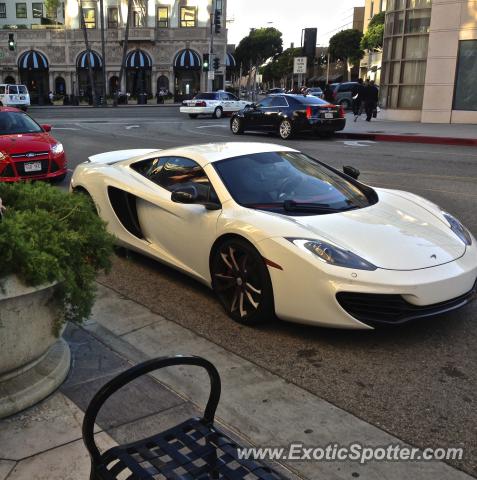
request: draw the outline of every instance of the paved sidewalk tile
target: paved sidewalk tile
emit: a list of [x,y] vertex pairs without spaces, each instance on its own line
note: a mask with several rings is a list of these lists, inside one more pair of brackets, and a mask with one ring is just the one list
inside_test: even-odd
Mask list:
[[81,438],[81,425],[83,414],[78,407],[61,393],[57,392],[50,397],[33,407],[8,418],[0,420],[0,459],[19,460],[48,450]]
[[6,479],[8,474],[12,471],[15,465],[15,462],[11,461],[4,460],[0,460],[0,480],[4,480]]
[[[77,441],[64,445],[26,459],[18,463],[9,476],[7,480],[85,480],[89,478],[90,470],[90,457],[81,439]],[[104,449],[111,448],[117,444],[105,433],[103,432],[96,435],[95,439],[99,448]]]

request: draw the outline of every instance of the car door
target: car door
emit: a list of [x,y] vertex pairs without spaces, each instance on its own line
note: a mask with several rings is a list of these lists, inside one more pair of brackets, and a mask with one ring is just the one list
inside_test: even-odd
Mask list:
[[267,110],[265,116],[266,116],[265,125],[267,129],[276,129],[280,123],[283,117],[287,115],[288,104],[286,99],[282,96],[278,95],[272,98],[271,106]]
[[139,223],[145,239],[151,243],[151,247],[165,260],[203,280],[208,281],[209,275],[209,256],[211,247],[216,238],[216,224],[222,210],[207,210],[203,205],[176,203],[171,200],[171,192],[182,186],[194,185],[202,195],[209,195],[210,199],[218,201],[216,194],[204,170],[193,160],[185,157],[165,156],[138,163],[132,167],[147,178],[157,186],[156,194],[152,197],[138,199],[136,204]]
[[259,103],[250,108],[246,109],[244,112],[244,117],[246,122],[246,126],[252,129],[261,130],[265,129],[266,122],[265,115],[268,109],[271,105],[273,97],[267,97]]
[[224,112],[231,112],[235,111],[235,103],[228,93],[222,92],[224,93],[220,93],[220,98],[222,107]]

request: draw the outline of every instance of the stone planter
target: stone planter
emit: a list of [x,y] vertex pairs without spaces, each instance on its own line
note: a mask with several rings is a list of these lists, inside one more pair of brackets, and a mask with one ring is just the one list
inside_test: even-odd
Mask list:
[[70,352],[67,343],[53,334],[53,325],[60,312],[53,299],[56,284],[36,287],[27,287],[14,276],[10,276],[5,279],[0,279],[0,418],[6,417],[35,404],[53,392],[64,380],[68,374],[70,363]]

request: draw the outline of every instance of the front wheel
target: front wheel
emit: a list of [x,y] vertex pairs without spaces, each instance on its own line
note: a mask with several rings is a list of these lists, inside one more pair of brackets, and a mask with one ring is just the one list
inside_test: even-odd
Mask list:
[[232,133],[236,135],[240,135],[244,133],[243,123],[241,119],[237,117],[236,117],[232,119],[231,126],[230,126]]
[[286,140],[292,137],[293,133],[293,128],[292,124],[289,119],[285,119],[283,120],[282,120],[279,126],[279,134],[282,139]]
[[223,113],[223,111],[221,107],[217,107],[214,111],[213,115],[212,115],[214,119],[220,119],[222,117]]
[[214,250],[211,262],[212,287],[222,305],[229,316],[235,321],[248,325],[256,325],[274,318],[273,293],[272,286],[267,266],[259,253],[251,244],[244,240],[236,238],[225,241]]

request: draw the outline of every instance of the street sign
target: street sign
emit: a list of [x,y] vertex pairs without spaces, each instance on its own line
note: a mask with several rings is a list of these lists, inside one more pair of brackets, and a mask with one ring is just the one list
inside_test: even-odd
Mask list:
[[210,80],[214,80],[215,78],[215,72],[213,71],[209,71],[208,74],[208,79]]
[[296,74],[306,74],[307,66],[307,57],[295,57],[294,60],[294,68],[293,73]]

